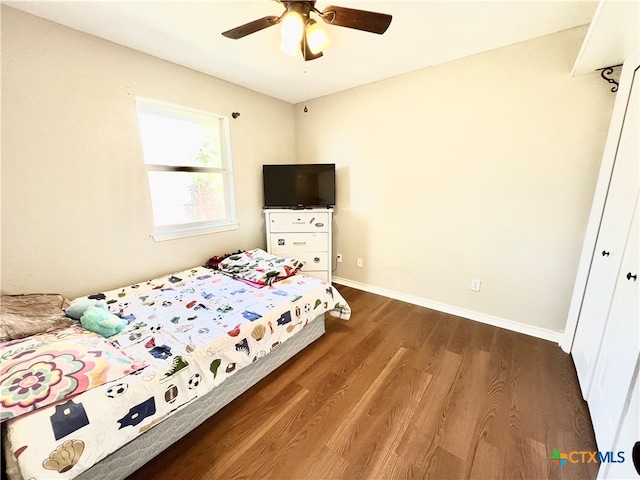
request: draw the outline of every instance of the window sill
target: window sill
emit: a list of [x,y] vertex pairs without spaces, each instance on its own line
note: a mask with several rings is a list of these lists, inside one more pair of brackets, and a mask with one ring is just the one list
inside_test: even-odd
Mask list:
[[239,229],[239,224],[235,223],[234,224],[230,224],[218,226],[207,226],[205,227],[201,226],[188,228],[168,230],[154,232],[151,236],[157,242],[189,237],[235,230]]

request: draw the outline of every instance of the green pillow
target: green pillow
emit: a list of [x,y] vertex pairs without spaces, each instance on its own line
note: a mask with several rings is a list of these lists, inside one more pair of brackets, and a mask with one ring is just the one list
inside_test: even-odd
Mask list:
[[67,316],[76,320],[79,320],[88,308],[94,306],[101,308],[108,311],[108,307],[105,301],[98,300],[87,300],[74,303],[65,310]]

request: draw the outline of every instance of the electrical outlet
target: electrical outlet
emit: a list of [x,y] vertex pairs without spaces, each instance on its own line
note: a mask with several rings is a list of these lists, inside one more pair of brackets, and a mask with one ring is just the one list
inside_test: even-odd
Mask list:
[[481,287],[481,281],[477,279],[472,279],[471,282],[471,287],[470,287],[472,291],[479,292]]
[[356,264],[359,268],[363,267],[363,259],[361,258],[357,258],[356,260]]
[[343,258],[342,259],[342,255],[343,254],[339,253],[336,255],[336,259],[338,263],[341,263]]

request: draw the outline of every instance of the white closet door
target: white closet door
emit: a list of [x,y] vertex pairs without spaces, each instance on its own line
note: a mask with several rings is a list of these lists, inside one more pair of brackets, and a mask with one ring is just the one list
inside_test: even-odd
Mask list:
[[584,398],[588,399],[602,338],[626,239],[628,234],[639,186],[639,163],[640,153],[638,143],[639,124],[638,119],[639,90],[638,79],[640,75],[636,69],[633,79],[622,129],[620,134],[616,156],[597,241],[571,352]]
[[[612,451],[617,461],[616,463],[602,463],[599,468],[597,480],[612,480],[617,479],[622,480],[639,479],[640,475],[635,468],[632,459],[632,450],[635,443],[640,440],[640,380],[636,377],[635,381],[628,404],[629,407],[623,420],[621,428]],[[621,463],[617,452],[624,452],[624,461]]]
[[[598,447],[600,451],[609,451],[613,448],[614,438],[623,415],[625,404],[633,379],[634,371],[640,352],[640,324],[639,265],[640,227],[638,221],[638,205],[636,201],[635,214],[627,241],[618,277],[606,327],[588,401]],[[638,405],[630,407],[637,409]]]

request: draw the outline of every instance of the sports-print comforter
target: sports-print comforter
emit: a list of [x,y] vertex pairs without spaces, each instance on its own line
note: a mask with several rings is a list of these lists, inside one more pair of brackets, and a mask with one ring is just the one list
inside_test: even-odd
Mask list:
[[252,362],[258,361],[320,314],[327,312],[336,317],[348,319],[351,312],[346,302],[332,286],[314,278],[296,275],[268,287],[257,289],[207,268],[198,267],[146,282],[88,296],[75,300],[99,299],[107,301],[110,311],[129,321],[125,330],[109,339],[135,361],[145,362],[148,366],[129,375],[6,422],[10,453],[16,459],[23,478],[44,479],[73,478],[125,444],[215,387],[224,388],[224,380]]

